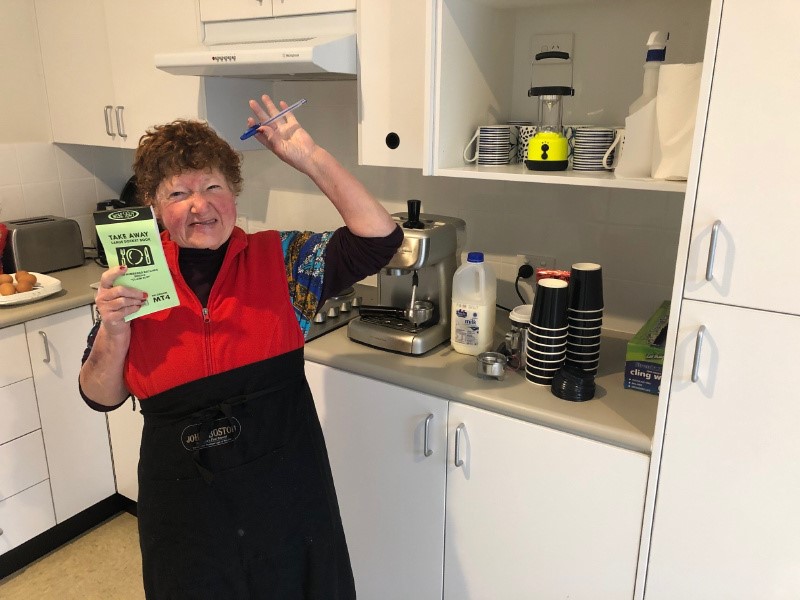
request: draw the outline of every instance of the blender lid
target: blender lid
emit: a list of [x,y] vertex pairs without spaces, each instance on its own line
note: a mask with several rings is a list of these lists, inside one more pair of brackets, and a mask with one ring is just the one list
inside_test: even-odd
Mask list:
[[574,88],[567,86],[542,86],[538,87],[531,87],[528,91],[528,97],[537,96],[574,96]]

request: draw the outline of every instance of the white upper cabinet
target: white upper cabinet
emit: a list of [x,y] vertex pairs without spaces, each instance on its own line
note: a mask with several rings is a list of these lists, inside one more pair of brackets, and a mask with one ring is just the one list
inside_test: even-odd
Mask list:
[[273,11],[271,0],[199,0],[200,14],[201,20],[205,22],[272,17]]
[[201,18],[204,22],[272,17],[344,11],[356,9],[356,0],[199,0]]
[[356,9],[356,0],[272,0],[273,16],[283,16],[343,11]]
[[800,98],[800,79],[793,75],[800,67],[800,47],[797,43],[795,28],[784,26],[800,18],[797,3],[793,0],[772,2],[768,11],[756,3],[725,3],[721,26],[700,169],[685,285],[684,297],[800,315],[800,263],[797,259],[797,225],[800,221],[800,204],[797,200],[797,169],[793,162],[793,145],[800,134],[800,120],[796,117]]
[[54,141],[59,142],[105,146],[118,144],[113,121],[115,102],[105,17],[102,3],[95,0],[36,0],[36,13]]
[[425,94],[425,78],[429,70],[425,55],[429,28],[427,2],[396,0],[363,0],[359,3],[357,32],[358,36],[359,70],[358,76],[359,108],[359,165],[402,167],[422,169],[424,155],[424,122],[430,111]]
[[198,117],[204,114],[200,78],[188,77],[178,78],[157,70],[152,62],[155,53],[188,48],[198,45],[196,5],[195,0],[140,0],[136,2],[115,0],[36,0],[36,10],[47,93],[55,142],[129,148],[135,148],[140,137],[149,126],[179,117]]
[[[538,102],[527,93],[533,85],[563,83],[544,81],[542,71],[533,69],[535,36],[546,34],[572,34],[572,85],[576,94],[563,100],[563,124],[623,127],[630,104],[642,93],[646,44],[649,34],[656,29],[670,32],[666,63],[697,63],[702,61],[710,0],[676,0],[669,2],[595,2],[504,0],[430,0],[434,7],[432,60],[435,68],[426,93],[434,108],[426,136],[432,155],[425,171],[438,176],[683,192],[687,187],[684,181],[616,178],[612,172],[585,172],[569,170],[549,172],[530,171],[521,163],[498,166],[478,166],[464,162],[464,150],[479,125],[538,120]],[[563,84],[569,84],[568,72]]]

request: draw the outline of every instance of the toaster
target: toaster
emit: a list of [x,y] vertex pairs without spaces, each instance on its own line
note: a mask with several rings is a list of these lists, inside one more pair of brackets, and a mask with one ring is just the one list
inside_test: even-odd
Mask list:
[[46,273],[80,266],[84,264],[83,242],[80,227],[75,220],[48,215],[8,221],[4,222],[8,230],[5,248],[2,252],[3,271],[9,273],[24,270],[40,273]]

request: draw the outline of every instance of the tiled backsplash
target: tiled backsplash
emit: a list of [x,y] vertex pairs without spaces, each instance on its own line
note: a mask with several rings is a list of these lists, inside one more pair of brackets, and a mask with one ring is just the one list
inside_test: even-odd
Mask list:
[[52,215],[74,219],[80,224],[84,245],[94,245],[94,229],[92,215],[98,201],[119,197],[119,193],[130,175],[131,151],[73,145],[57,145],[50,143],[20,143],[16,144],[0,144],[0,222],[42,215]]

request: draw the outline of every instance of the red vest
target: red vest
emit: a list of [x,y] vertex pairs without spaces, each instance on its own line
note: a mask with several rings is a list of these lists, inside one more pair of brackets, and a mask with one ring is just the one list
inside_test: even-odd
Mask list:
[[180,302],[178,306],[131,320],[131,341],[125,365],[124,376],[127,387],[139,399],[145,398],[185,383],[289,352],[303,346],[304,338],[290,300],[280,236],[276,230],[247,235],[237,227],[233,231],[222,266],[210,293],[207,308],[203,309],[200,302],[183,279],[178,266],[178,246],[171,241],[167,232],[162,233],[162,242]]

